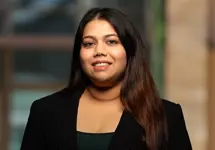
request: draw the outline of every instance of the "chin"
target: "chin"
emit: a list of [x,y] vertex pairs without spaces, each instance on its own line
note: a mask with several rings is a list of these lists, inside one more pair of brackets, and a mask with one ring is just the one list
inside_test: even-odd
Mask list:
[[92,80],[92,84],[93,82],[94,86],[101,87],[109,87],[113,86],[113,84],[114,82],[107,78],[95,78]]
[[111,88],[119,83],[120,82],[115,81],[117,80],[105,79],[96,79],[96,82],[95,80],[93,81],[92,82],[95,87],[104,88]]

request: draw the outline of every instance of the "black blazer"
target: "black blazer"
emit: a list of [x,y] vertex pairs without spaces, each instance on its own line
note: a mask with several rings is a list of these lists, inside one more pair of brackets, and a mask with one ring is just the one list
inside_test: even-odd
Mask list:
[[[30,113],[24,134],[21,146],[21,150],[77,150],[76,126],[77,114],[78,106],[80,97],[84,90],[78,90],[72,94],[68,92],[68,89],[63,89],[63,90],[43,98],[39,100],[34,101],[30,109]],[[129,112],[124,111],[122,115],[121,119],[111,140],[108,150],[146,150],[145,145],[146,145],[141,139],[144,133],[144,129],[140,126]],[[179,104],[175,104],[169,101],[163,100],[164,105],[167,117],[169,137],[168,150],[192,150],[191,145],[185,123],[183,115],[182,110]]]

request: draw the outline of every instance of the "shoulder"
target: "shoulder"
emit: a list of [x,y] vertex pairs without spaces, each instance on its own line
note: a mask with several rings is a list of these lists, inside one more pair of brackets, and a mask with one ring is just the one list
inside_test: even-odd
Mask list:
[[176,114],[181,113],[181,109],[182,109],[180,104],[175,103],[168,100],[162,99],[163,104],[164,108],[165,111],[167,115],[171,115],[172,113],[172,115]]
[[184,123],[184,117],[181,105],[167,100],[162,99],[164,100],[162,100],[163,102],[164,109],[166,116],[167,122],[169,127],[171,128],[173,126],[177,126],[181,124],[176,124],[176,122],[180,123]]
[[35,107],[46,107],[50,105],[51,104],[56,104],[60,102],[60,101],[63,97],[64,91],[66,89],[63,89],[61,90],[51,94],[44,97],[39,98],[41,99],[37,99],[31,104]]
[[168,133],[169,145],[169,149],[179,149],[190,150],[192,149],[190,141],[188,132],[187,130],[185,121],[181,105],[167,100],[163,100],[162,99],[164,108],[166,115],[167,125]]
[[167,109],[171,109],[177,107],[178,107],[179,104],[176,103],[165,99],[162,99],[163,104],[166,110]]
[[73,98],[72,96],[76,93],[74,92],[69,92],[67,88],[60,90],[56,92],[41,98],[34,101],[31,106],[31,111],[35,111],[40,112],[45,111],[45,113],[48,113],[49,111],[56,110],[60,108],[62,109],[63,108],[70,102],[71,102]]

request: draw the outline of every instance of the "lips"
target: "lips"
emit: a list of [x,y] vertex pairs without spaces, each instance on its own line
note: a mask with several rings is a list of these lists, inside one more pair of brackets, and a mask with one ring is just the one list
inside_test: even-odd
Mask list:
[[100,61],[94,61],[92,64],[94,71],[99,72],[103,71],[107,71],[112,63],[108,61],[102,60],[98,60]]
[[94,66],[98,66],[109,65],[113,64],[111,62],[103,60],[98,60],[100,61],[95,61],[91,64]]

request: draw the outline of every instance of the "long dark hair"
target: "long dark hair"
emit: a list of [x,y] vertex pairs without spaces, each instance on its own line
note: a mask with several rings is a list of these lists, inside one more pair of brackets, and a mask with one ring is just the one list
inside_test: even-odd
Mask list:
[[83,33],[86,24],[94,19],[100,19],[108,21],[113,27],[117,33],[121,42],[124,47],[126,51],[127,57],[127,66],[126,68],[120,95],[122,103],[127,110],[130,111],[135,118],[146,131],[146,135],[143,135],[147,144],[148,150],[161,150],[165,149],[167,140],[167,134],[166,119],[164,111],[163,104],[156,89],[156,87],[144,57],[144,52],[146,49],[145,45],[139,33],[129,19],[123,13],[118,10],[109,8],[93,8],[88,11],[84,16],[79,25],[75,38],[74,44],[73,55],[72,70],[70,79],[69,88],[75,90],[80,87],[86,87],[88,83],[88,80],[82,69],[80,65],[80,51]]

